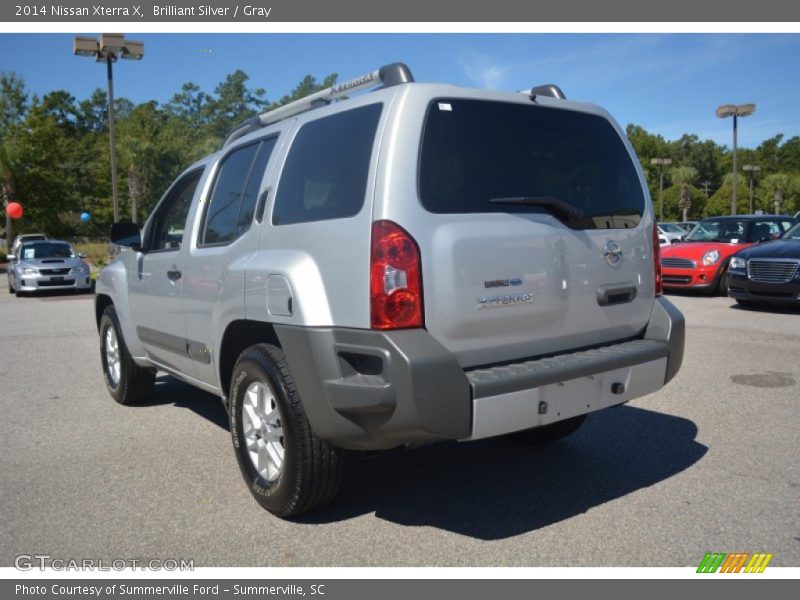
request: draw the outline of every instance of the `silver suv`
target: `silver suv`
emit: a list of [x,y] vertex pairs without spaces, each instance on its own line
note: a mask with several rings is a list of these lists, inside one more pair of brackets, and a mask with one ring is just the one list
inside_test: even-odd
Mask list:
[[551,84],[517,94],[415,82],[405,65],[393,64],[249,120],[233,132],[220,151],[189,167],[165,194],[141,231],[130,222],[112,226],[111,241],[126,248],[101,274],[96,287],[96,314],[101,340],[101,360],[109,392],[122,405],[138,402],[150,394],[158,370],[219,395],[228,407],[234,449],[248,488],[263,507],[282,518],[331,502],[341,482],[344,450],[374,450],[444,440],[473,440],[515,432],[536,441],[554,440],[575,431],[587,414],[657,391],[674,377],[682,362],[684,317],[661,295],[656,227],[645,181],[632,147],[614,120],[595,105],[569,101]]

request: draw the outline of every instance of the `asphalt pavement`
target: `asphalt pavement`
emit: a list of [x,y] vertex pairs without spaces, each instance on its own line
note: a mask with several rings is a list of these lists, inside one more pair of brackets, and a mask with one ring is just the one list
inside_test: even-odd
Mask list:
[[232,449],[225,413],[217,398],[161,375],[152,400],[146,406],[124,407],[114,403],[103,388],[92,296],[15,297],[3,292],[0,302],[0,566],[11,566],[18,554],[45,554],[64,559],[193,559],[196,566],[696,566],[706,552],[771,552],[773,566],[800,566],[800,311],[743,310],[726,297],[669,296],[687,318],[687,346],[683,367],[676,378],[661,392],[591,416],[576,435],[547,447],[532,447],[506,439],[444,444],[365,457],[351,456],[346,482],[335,505],[292,522],[281,521],[259,508],[242,482]]

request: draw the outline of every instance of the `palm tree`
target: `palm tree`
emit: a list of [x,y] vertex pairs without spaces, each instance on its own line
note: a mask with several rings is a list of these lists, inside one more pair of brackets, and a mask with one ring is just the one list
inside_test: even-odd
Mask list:
[[681,188],[679,207],[682,211],[682,221],[688,221],[688,213],[691,206],[691,201],[689,189],[689,185],[697,178],[698,173],[695,168],[688,166],[678,166],[670,169],[670,177],[674,185],[679,185]]

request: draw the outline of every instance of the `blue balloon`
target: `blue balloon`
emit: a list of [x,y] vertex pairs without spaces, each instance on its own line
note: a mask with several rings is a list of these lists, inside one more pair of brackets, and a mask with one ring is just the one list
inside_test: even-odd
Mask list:
[[87,212],[83,212],[80,217],[81,221],[85,223],[89,222],[90,220],[90,214]]

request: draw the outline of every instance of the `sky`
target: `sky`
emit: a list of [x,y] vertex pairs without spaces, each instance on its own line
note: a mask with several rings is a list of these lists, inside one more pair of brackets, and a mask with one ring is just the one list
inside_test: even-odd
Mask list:
[[[752,147],[781,132],[788,138],[800,134],[800,34],[543,34],[539,33],[465,34],[320,34],[139,34],[126,36],[146,43],[142,62],[122,61],[115,66],[115,94],[137,102],[152,100],[165,103],[189,80],[208,92],[237,68],[248,73],[252,86],[266,88],[268,100],[276,100],[291,90],[307,73],[321,79],[331,73],[338,73],[341,81],[392,62],[406,62],[417,81],[449,83],[469,87],[518,90],[545,83],[559,84],[569,99],[590,101],[607,108],[623,126],[633,122],[672,141],[689,132],[730,147],[732,143],[732,120],[715,118],[715,108],[721,104],[756,103],[757,113],[739,121],[739,147]],[[13,71],[23,76],[30,92],[41,95],[56,89],[65,89],[81,101],[97,87],[106,87],[104,66],[72,55],[72,34],[0,34],[0,39],[0,71]]]

